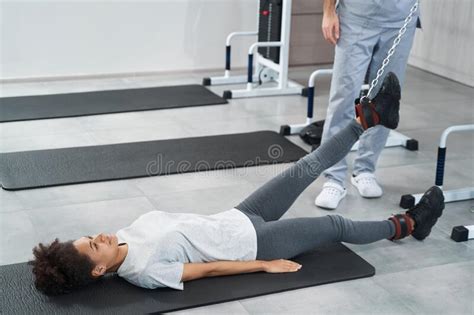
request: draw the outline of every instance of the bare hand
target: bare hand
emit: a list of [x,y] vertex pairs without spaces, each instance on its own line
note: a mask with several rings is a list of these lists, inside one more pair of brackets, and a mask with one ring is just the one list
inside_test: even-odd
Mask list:
[[335,45],[337,41],[339,38],[339,19],[336,13],[335,12],[333,13],[326,13],[323,15],[322,26],[322,32],[325,39]]
[[264,271],[268,273],[278,273],[295,272],[299,270],[302,266],[299,264],[295,262],[289,260],[279,259],[280,260],[265,261],[264,264]]

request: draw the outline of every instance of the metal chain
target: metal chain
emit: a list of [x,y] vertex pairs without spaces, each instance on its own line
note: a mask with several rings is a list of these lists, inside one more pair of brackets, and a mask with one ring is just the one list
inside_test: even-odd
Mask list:
[[408,24],[411,22],[413,15],[416,11],[419,4],[417,0],[410,10],[409,15],[405,19],[404,24],[398,32],[398,36],[394,39],[392,47],[389,50],[385,59],[383,60],[382,65],[378,71],[375,79],[373,79],[370,85],[368,93],[365,97],[369,97],[372,91],[377,85],[380,78],[384,72],[384,68],[388,65],[390,61],[390,57],[394,54],[396,48],[400,42],[402,36],[403,36],[407,29]]

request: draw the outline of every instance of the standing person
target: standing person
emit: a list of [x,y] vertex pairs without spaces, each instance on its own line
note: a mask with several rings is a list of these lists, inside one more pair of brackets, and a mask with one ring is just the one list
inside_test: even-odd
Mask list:
[[[328,110],[325,122],[322,139],[323,143],[339,132],[353,118],[354,108],[354,101],[359,95],[361,87],[370,64],[369,81],[373,80],[385,57],[416,0],[340,0],[336,9],[335,0],[325,0],[322,29],[325,39],[335,45],[335,55]],[[389,130],[382,126],[378,126],[368,131],[360,138],[359,147],[354,163],[351,182],[358,190],[361,196],[367,198],[376,198],[382,196],[383,191],[376,179],[375,173],[377,161],[389,135]],[[315,203],[318,207],[329,209],[335,209],[347,193],[345,184],[348,162],[344,159],[324,172],[326,181],[321,192],[316,198]],[[418,9],[408,26],[406,31],[385,69],[385,73],[391,72],[395,73],[399,80],[401,85],[403,85],[407,61],[412,45],[418,17]],[[374,97],[380,84],[372,93],[369,97]]]

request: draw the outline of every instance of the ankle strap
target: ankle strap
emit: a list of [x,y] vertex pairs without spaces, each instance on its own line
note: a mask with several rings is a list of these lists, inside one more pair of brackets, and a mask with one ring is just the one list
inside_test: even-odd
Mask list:
[[393,237],[388,240],[397,240],[405,237],[411,234],[413,230],[414,227],[412,226],[411,221],[409,216],[405,214],[398,214],[388,218],[394,223],[395,227],[395,233]]
[[376,112],[374,104],[371,102],[367,103],[358,103],[355,107],[356,117],[360,117],[361,124],[364,129],[365,130],[378,124],[380,120],[378,115]]

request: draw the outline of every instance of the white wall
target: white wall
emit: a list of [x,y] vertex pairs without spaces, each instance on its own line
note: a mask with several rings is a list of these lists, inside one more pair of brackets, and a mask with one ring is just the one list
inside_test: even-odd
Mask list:
[[[0,2],[0,28],[0,79],[37,78],[148,72],[208,69],[223,69],[225,39],[228,33],[239,30],[256,30],[257,0],[179,0],[119,1],[115,0],[101,1],[74,1],[10,0]],[[236,39],[233,51],[233,65],[240,68],[246,64],[247,49],[252,39]]]
[[[238,30],[254,30],[256,26],[256,0],[104,0],[100,1],[82,0],[63,0],[59,1],[37,0],[0,0],[0,80],[120,74],[129,73],[209,69],[222,69],[224,62],[224,43],[227,33]],[[421,2],[423,30],[417,32],[409,63],[415,66],[472,86],[474,85],[472,60],[474,35],[473,0],[427,0]],[[236,39],[233,51],[233,66],[238,67],[246,66],[246,50],[252,39]]]
[[409,64],[428,71],[474,87],[474,68],[473,63],[474,49],[474,22],[473,10],[474,6],[472,0],[426,0],[421,2],[421,18],[423,30],[418,30],[416,34],[414,43],[409,60]]

